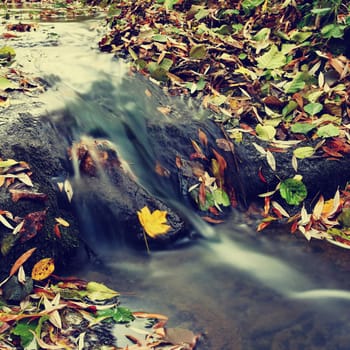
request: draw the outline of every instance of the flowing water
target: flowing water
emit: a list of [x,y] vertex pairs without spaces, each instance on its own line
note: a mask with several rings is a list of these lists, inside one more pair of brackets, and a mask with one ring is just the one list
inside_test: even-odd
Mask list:
[[[341,248],[309,242],[283,232],[257,233],[248,228],[237,213],[220,226],[210,227],[201,221],[166,188],[152,180],[149,163],[153,156],[145,132],[145,119],[161,117],[156,112],[157,103],[145,97],[145,83],[128,77],[128,66],[107,54],[100,54],[95,46],[98,36],[98,20],[87,20],[81,22],[59,23],[42,23],[36,33],[25,33],[28,37],[10,44],[16,48],[17,59],[26,71],[45,77],[53,85],[44,96],[48,115],[61,110],[69,115],[77,125],[75,138],[93,130],[101,132],[117,145],[118,150],[142,185],[158,196],[189,219],[195,228],[205,238],[187,242],[163,251],[153,251],[151,255],[125,247],[115,246],[101,254],[105,263],[101,268],[89,264],[78,271],[79,275],[91,280],[101,281],[122,292],[121,301],[132,309],[169,314],[171,325],[189,328],[204,335],[198,349],[224,350],[275,349],[350,349],[350,316],[347,309],[350,305],[350,283],[347,277],[350,270],[350,258]],[[200,118],[204,112],[184,102],[177,100],[178,110],[189,109],[192,116]],[[89,232],[97,237],[99,232]],[[133,137],[130,141],[130,130]]]

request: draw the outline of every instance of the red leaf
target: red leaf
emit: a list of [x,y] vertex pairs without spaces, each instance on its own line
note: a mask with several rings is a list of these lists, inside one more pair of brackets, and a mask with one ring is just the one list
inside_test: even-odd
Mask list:
[[343,155],[335,150],[330,148],[326,146],[322,146],[322,150],[328,155],[333,156],[331,157],[342,158],[343,156]]
[[262,167],[260,167],[259,170],[258,175],[261,181],[265,183],[267,183],[267,181],[263,175],[262,172]]
[[21,234],[21,238],[20,239],[21,243],[25,242],[34,237],[35,237],[38,232],[43,228],[45,219],[46,217],[46,210],[42,211],[40,211],[31,213],[25,216],[23,226],[19,232]]
[[263,230],[271,224],[271,221],[267,222],[263,222],[258,225],[257,230],[258,232]]
[[61,233],[59,228],[59,224],[55,224],[54,228],[54,232],[56,236],[60,239],[61,239]]
[[206,197],[205,186],[204,180],[200,185],[199,190],[199,201],[202,206],[204,206],[206,201]]
[[219,224],[224,222],[223,220],[215,219],[212,218],[207,216],[204,216],[201,218],[207,222],[214,224]]

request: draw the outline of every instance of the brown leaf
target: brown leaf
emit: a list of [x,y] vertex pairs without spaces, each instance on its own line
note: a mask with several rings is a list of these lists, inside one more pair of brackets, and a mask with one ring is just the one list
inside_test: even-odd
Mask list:
[[219,174],[220,178],[218,180],[220,181],[220,185],[223,186],[224,182],[224,176],[225,170],[227,166],[227,163],[224,157],[219,154],[215,149],[212,149],[213,152],[218,163],[219,169]]
[[214,224],[219,224],[224,222],[224,220],[216,219],[212,218],[208,216],[202,216],[201,218],[207,222]]
[[48,196],[46,194],[42,193],[33,192],[25,190],[10,189],[9,192],[11,193],[11,197],[13,202],[16,202],[22,199],[26,199],[42,201],[46,201],[48,198]]
[[35,247],[28,250],[24,253],[16,260],[11,269],[9,275],[10,277],[14,275],[18,270],[31,256],[37,248]]
[[199,139],[204,146],[207,147],[208,143],[208,140],[206,134],[200,129],[198,129],[198,133]]
[[187,344],[191,346],[192,349],[195,345],[197,341],[199,336],[194,334],[192,331],[186,329],[180,328],[165,328],[165,335],[164,340],[174,345],[183,344]]
[[155,171],[156,173],[161,176],[166,177],[170,177],[171,174],[169,170],[164,167],[157,161],[156,160]]
[[264,104],[268,106],[269,107],[280,107],[284,106],[285,103],[279,99],[275,96],[271,95],[272,96],[268,96],[263,100]]
[[46,218],[46,210],[42,211],[40,211],[31,213],[25,216],[23,226],[19,232],[21,236],[20,240],[21,242],[22,243],[27,241],[32,238],[43,228],[44,222]]
[[219,148],[225,151],[229,152],[233,152],[234,150],[234,144],[232,142],[227,140],[223,138],[219,138],[221,139],[216,139],[216,143]]

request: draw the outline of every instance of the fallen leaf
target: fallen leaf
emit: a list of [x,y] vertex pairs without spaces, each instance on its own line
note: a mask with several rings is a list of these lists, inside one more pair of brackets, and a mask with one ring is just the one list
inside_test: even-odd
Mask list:
[[37,262],[34,266],[32,270],[31,275],[32,279],[37,281],[41,281],[45,279],[51,275],[54,271],[55,267],[53,258],[44,258]]
[[64,219],[60,217],[59,218],[55,218],[56,222],[60,225],[65,226],[63,227],[68,227],[70,226],[69,222]]
[[137,211],[138,218],[142,226],[145,231],[150,237],[155,238],[159,235],[166,234],[171,228],[171,226],[167,225],[167,218],[166,220],[167,211],[154,210],[152,214],[146,205],[139,211]]
[[272,153],[268,150],[266,152],[266,159],[268,164],[273,171],[276,171],[276,162],[274,157]]
[[73,194],[73,189],[71,185],[71,184],[67,178],[64,182],[64,190],[67,196],[69,202],[73,201],[72,200]]
[[99,300],[106,300],[111,299],[119,295],[119,293],[105,286],[104,284],[92,281],[88,283],[86,287],[87,293],[87,295],[89,299],[94,301]]
[[46,210],[42,211],[40,211],[31,213],[25,216],[23,226],[19,232],[21,236],[20,240],[23,243],[36,236],[37,233],[43,228],[46,217]]
[[24,253],[16,260],[11,269],[10,272],[9,277],[13,276],[24,263],[30,258],[37,248],[35,247],[28,250]]

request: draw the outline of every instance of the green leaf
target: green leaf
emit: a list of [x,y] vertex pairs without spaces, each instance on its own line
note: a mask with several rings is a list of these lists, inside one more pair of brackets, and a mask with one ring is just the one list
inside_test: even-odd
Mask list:
[[0,90],[14,89],[18,88],[18,86],[9,80],[7,78],[3,77],[0,76]]
[[291,131],[294,133],[298,133],[305,134],[305,135],[312,130],[315,129],[316,126],[310,123],[296,123],[291,126]]
[[37,324],[33,322],[29,323],[27,322],[29,321],[19,320],[16,325],[11,331],[11,333],[20,337],[20,341],[23,348],[24,347],[31,343],[34,337],[32,333],[29,331],[35,331]]
[[192,47],[189,54],[191,58],[196,59],[202,59],[206,56],[207,52],[206,45],[202,44],[200,44]]
[[219,188],[212,192],[213,198],[216,204],[225,206],[226,207],[231,205],[229,197],[227,193],[222,189]]
[[322,111],[323,107],[323,105],[319,103],[310,103],[304,106],[305,113],[306,112],[311,116],[313,116]]
[[322,16],[331,12],[332,9],[329,7],[327,8],[323,8],[311,9],[311,13]]
[[325,26],[321,29],[321,33],[323,37],[328,39],[331,38],[342,38],[344,35],[344,31],[346,27],[346,25],[335,24],[333,23]]
[[156,34],[152,36],[152,40],[155,41],[163,43],[166,43],[168,39],[168,37],[166,35]]
[[197,21],[198,21],[208,16],[210,12],[209,10],[202,7],[203,8],[200,8],[198,12],[194,16]]
[[92,301],[99,300],[107,300],[115,297],[119,295],[119,293],[107,287],[103,284],[91,281],[87,285],[86,289],[88,293],[87,295],[89,299],[94,300]]
[[252,37],[252,40],[257,41],[264,41],[268,40],[269,37],[271,33],[271,29],[269,28],[262,28],[257,34]]
[[282,181],[279,189],[281,197],[289,204],[292,205],[298,205],[305,199],[307,195],[307,191],[306,187],[302,181],[295,179],[291,178],[283,181]]
[[270,125],[264,125],[258,124],[255,129],[259,138],[260,138],[263,140],[268,141],[272,140],[275,136],[276,135],[276,131],[274,127]]
[[262,69],[274,69],[283,67],[286,63],[286,57],[283,53],[279,51],[276,45],[272,45],[269,51],[264,54],[256,59],[258,63],[258,67]]
[[290,37],[291,40],[296,42],[301,43],[307,40],[313,33],[311,32],[304,32],[294,31]]
[[244,0],[242,3],[242,7],[245,13],[248,14],[253,10],[255,9],[262,4],[265,0]]
[[303,147],[296,148],[293,152],[293,154],[294,154],[296,158],[301,159],[307,158],[312,156],[314,154],[314,150],[313,147],[307,146]]
[[160,67],[166,70],[167,71],[169,71],[173,64],[173,60],[170,59],[165,57],[165,59],[164,57],[160,64]]
[[4,47],[0,48],[0,58],[14,57],[16,55],[15,51],[12,47],[8,46],[2,46]]
[[[203,204],[199,202],[199,200],[198,199],[199,209],[202,211],[206,211],[211,207],[215,205],[215,203],[214,199],[213,194],[207,191],[206,193],[205,202]],[[197,194],[198,196],[198,193]]]
[[319,137],[326,138],[339,136],[339,128],[336,126],[332,124],[329,124],[322,126],[317,130],[317,134]]
[[135,318],[130,310],[130,309],[123,307],[115,307],[110,309],[102,310],[97,311],[97,316],[99,317],[112,318],[114,322],[119,323],[127,323],[132,322]]
[[287,105],[283,108],[282,112],[282,116],[285,117],[287,116],[296,109],[298,105],[296,101],[292,100],[290,100]]
[[[343,208],[341,213],[340,214],[337,218],[337,220],[341,223],[343,227],[345,227],[349,228],[350,226],[350,208]],[[348,236],[348,239],[350,239],[350,236]]]
[[286,93],[288,93],[292,94],[301,90],[305,87],[306,83],[305,81],[305,77],[303,73],[298,73],[292,81],[285,84],[284,88]]

